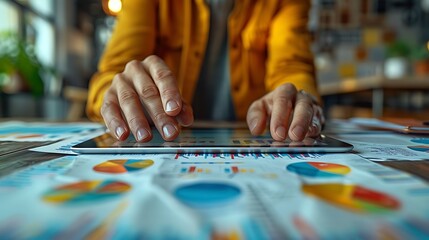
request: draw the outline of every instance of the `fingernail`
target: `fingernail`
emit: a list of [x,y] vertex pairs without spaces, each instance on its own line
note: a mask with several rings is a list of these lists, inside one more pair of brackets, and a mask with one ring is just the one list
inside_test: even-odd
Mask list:
[[282,126],[278,126],[280,127],[277,127],[275,132],[278,137],[282,139],[285,139],[286,135],[286,129]]
[[296,138],[300,139],[301,138],[302,138],[304,134],[304,129],[300,126],[298,126],[294,128],[292,132],[292,134],[294,134]]
[[308,130],[307,135],[311,136],[315,134],[316,130],[316,126],[314,124],[310,126],[309,126]]
[[175,111],[175,110],[179,108],[179,106],[176,101],[171,100],[167,102],[166,107],[166,111],[169,112]]
[[141,141],[145,139],[149,136],[149,132],[146,129],[142,128],[140,129],[138,129],[137,132],[137,141]]
[[117,127],[115,131],[117,137],[119,140],[124,133],[125,133],[125,129],[122,127]]
[[258,124],[258,119],[253,119],[255,120],[252,120],[250,124],[250,129],[252,133],[256,128]]
[[175,135],[177,131],[175,127],[174,126],[170,124],[165,124],[167,125],[164,125],[162,129],[163,129],[164,136],[167,138],[170,138]]

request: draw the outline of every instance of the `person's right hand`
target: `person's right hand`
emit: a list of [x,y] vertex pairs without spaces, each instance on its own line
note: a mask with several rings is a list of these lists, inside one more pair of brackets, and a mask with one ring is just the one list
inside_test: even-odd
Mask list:
[[101,111],[105,124],[112,134],[119,140],[125,140],[129,135],[131,130],[137,141],[142,142],[146,142],[152,139],[151,127],[149,123],[151,119],[165,141],[169,141],[174,140],[178,135],[180,131],[180,126],[190,126],[193,122],[193,114],[192,107],[183,101],[177,86],[176,80],[172,72],[167,66],[162,59],[153,55],[148,57],[141,62],[136,60],[130,61],[126,66],[123,72],[116,74],[109,89],[107,91],[104,97]]

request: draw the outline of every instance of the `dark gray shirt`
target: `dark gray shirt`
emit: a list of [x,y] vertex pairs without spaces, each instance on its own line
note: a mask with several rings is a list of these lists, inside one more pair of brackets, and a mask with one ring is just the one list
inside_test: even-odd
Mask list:
[[201,72],[194,96],[193,104],[194,114],[195,118],[201,120],[235,120],[235,115],[232,101],[230,83],[228,40],[228,28],[227,30],[228,17],[233,8],[234,0],[206,0],[210,8],[210,29],[208,42],[205,56]]

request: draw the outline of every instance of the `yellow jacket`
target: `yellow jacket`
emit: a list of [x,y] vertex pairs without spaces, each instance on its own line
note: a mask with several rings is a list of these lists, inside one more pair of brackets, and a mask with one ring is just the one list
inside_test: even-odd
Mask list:
[[[310,50],[310,37],[307,30],[308,14],[310,6],[310,0],[236,0],[228,21],[228,27],[231,86],[232,97],[238,119],[244,120],[251,103],[283,83],[293,83],[298,89],[302,89],[318,97],[317,87],[314,76],[313,56]],[[122,10],[118,17],[116,27],[99,64],[99,71],[91,78],[87,109],[87,116],[94,121],[102,121],[100,110],[105,92],[109,87],[115,74],[123,71],[126,63],[134,59],[141,60],[152,54],[160,56],[172,70],[176,77],[182,95],[187,102],[191,103],[205,53],[209,30],[210,11],[204,0],[124,0]]]

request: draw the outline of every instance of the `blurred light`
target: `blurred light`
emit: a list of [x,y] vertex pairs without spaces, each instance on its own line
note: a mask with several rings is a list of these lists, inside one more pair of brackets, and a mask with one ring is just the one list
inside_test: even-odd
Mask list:
[[429,52],[429,40],[427,43],[427,48]]
[[109,15],[114,16],[115,16],[121,11],[122,7],[122,0],[102,0],[102,4],[104,12]]
[[122,1],[120,0],[109,0],[108,3],[108,7],[110,11],[116,14],[120,12],[122,8]]
[[421,0],[421,6],[424,11],[429,12],[429,0]]

